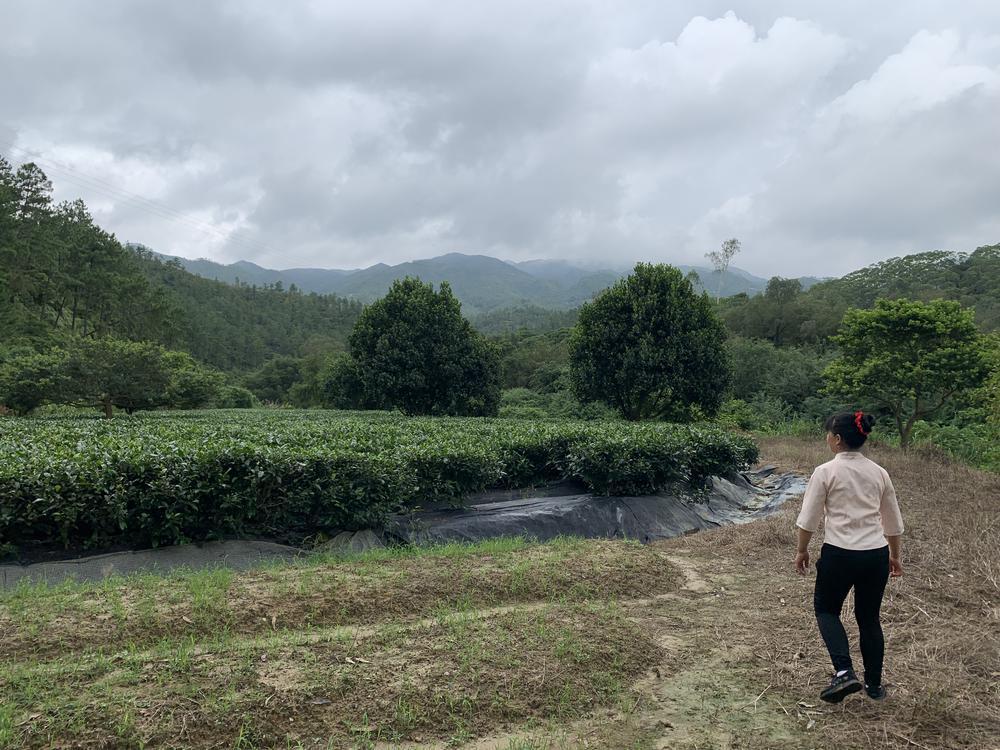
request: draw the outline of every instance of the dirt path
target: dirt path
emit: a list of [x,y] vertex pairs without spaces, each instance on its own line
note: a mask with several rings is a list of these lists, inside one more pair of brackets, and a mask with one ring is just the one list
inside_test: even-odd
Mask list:
[[[579,722],[492,735],[461,747],[479,750],[537,750],[553,748],[821,748],[814,728],[824,711],[811,702],[799,703],[777,693],[747,667],[754,653],[751,632],[733,633],[746,625],[744,613],[748,603],[743,578],[721,570],[732,570],[730,566],[711,566],[691,553],[672,553],[668,559],[683,575],[683,583],[676,592],[619,602],[629,619],[659,646],[662,655],[632,687],[627,701]],[[396,747],[448,748],[448,743],[428,745],[384,745],[385,749]]]

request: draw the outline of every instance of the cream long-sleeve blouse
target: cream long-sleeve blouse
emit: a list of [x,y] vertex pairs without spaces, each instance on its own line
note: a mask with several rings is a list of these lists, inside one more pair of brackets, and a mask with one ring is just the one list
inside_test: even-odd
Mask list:
[[814,533],[825,515],[825,542],[838,547],[855,550],[865,550],[883,547],[887,544],[886,536],[902,535],[904,528],[894,488],[888,473],[879,465],[855,450],[836,453],[832,460],[817,467],[809,480],[796,526]]

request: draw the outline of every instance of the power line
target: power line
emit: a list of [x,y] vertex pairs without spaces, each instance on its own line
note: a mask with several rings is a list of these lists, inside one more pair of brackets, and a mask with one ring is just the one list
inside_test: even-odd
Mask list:
[[211,234],[245,248],[258,251],[271,252],[271,248],[248,239],[232,237],[210,225],[192,218],[165,205],[154,202],[141,196],[80,172],[68,166],[43,157],[38,153],[17,147],[13,147],[46,169],[57,173],[62,180],[112,199],[127,206],[146,212],[164,220],[172,222],[203,233]]
[[[199,232],[211,234],[245,250],[271,254],[276,252],[274,248],[259,242],[243,237],[237,237],[223,232],[211,225],[197,220],[168,206],[117,186],[104,180],[82,172],[68,165],[46,157],[37,151],[32,151],[15,145],[10,139],[0,142],[5,144],[12,162],[15,160],[13,151],[21,152],[28,160],[34,161],[47,170],[58,172],[61,179],[74,185],[97,193],[133,208],[146,212],[166,221],[182,225]],[[11,128],[3,127],[10,132],[15,133]]]
[[[164,214],[169,218],[190,221],[187,216],[166,206],[126,190],[99,178],[83,173],[71,166],[46,157],[40,151],[32,151],[15,145],[9,138],[6,142],[9,148],[20,152],[30,158],[66,175],[67,179],[77,185],[103,193],[112,197],[133,201],[136,205],[142,205]],[[210,229],[209,225],[202,225]]]

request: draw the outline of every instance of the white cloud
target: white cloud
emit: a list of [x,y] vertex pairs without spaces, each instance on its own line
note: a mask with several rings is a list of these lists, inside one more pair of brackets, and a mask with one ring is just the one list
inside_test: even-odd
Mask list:
[[847,121],[858,124],[879,123],[910,117],[948,103],[977,86],[995,90],[1000,80],[997,68],[978,61],[995,50],[1000,52],[1000,37],[976,38],[965,43],[956,31],[948,31],[938,34],[921,31],[915,35],[901,52],[889,56],[872,77],[858,83],[820,112],[820,122],[827,127]]
[[820,259],[825,273],[842,273],[889,256],[926,249],[967,250],[1000,238],[1000,222],[993,207],[1000,204],[1000,154],[996,148],[996,123],[1000,121],[1000,76],[995,45],[947,31],[936,35],[921,31],[898,53],[889,56],[869,78],[859,82],[818,112],[813,123],[798,141],[794,154],[771,173],[745,210],[722,224],[749,238],[750,244],[787,261],[793,273],[807,273]]

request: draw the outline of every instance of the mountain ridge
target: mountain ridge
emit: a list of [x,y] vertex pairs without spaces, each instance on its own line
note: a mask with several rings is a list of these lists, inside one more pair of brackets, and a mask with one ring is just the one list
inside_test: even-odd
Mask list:
[[[468,314],[476,315],[507,308],[530,306],[555,310],[572,309],[588,301],[605,288],[629,273],[629,269],[618,269],[563,260],[536,259],[525,261],[508,261],[485,255],[453,252],[430,258],[408,261],[394,265],[379,263],[361,269],[334,269],[312,268],[269,269],[249,261],[221,264],[204,258],[195,260],[160,254],[165,260],[178,262],[186,270],[202,277],[234,284],[294,286],[304,292],[336,295],[368,303],[384,295],[394,281],[409,275],[437,284],[447,281]],[[744,293],[752,296],[765,290],[767,280],[734,267],[725,272],[721,288],[723,297]],[[696,273],[696,287],[714,294],[718,288],[714,269],[699,266],[677,265],[684,274]],[[820,280],[807,277],[800,280],[806,289]]]

